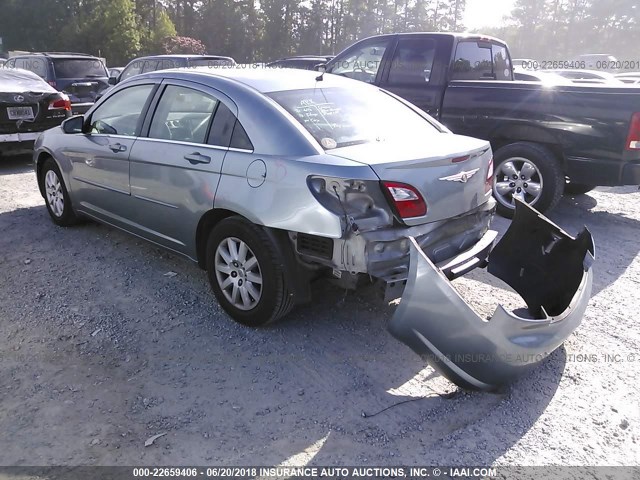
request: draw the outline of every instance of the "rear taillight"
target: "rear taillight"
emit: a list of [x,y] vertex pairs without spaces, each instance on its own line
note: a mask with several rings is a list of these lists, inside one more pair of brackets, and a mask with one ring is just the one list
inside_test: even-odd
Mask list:
[[422,216],[427,213],[427,205],[420,193],[413,187],[407,184],[395,182],[383,182],[401,218],[409,218]]
[[63,93],[61,98],[57,100],[51,101],[49,105],[49,110],[62,110],[71,111],[71,104],[69,98],[65,95]]
[[485,181],[485,193],[492,191],[493,176],[494,170],[494,165],[493,158],[491,158],[489,164]]
[[630,124],[629,131],[625,148],[628,150],[640,150],[640,112],[635,112],[632,116]]

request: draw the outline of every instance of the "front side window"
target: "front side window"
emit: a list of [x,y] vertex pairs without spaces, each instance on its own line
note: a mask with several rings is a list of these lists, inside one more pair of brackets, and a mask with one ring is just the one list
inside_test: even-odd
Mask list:
[[391,85],[423,85],[429,82],[436,49],[436,40],[427,38],[406,38],[399,41],[391,63],[388,82]]
[[197,90],[180,86],[168,85],[165,90],[158,104],[150,126],[149,137],[153,138],[196,143],[206,143],[208,128],[218,101],[211,96]]
[[146,103],[153,88],[153,85],[137,85],[118,91],[104,101],[91,116],[91,133],[133,136],[138,134],[138,125],[140,120]]
[[459,43],[456,50],[456,54],[453,66],[452,77],[453,80],[486,80],[494,78],[493,75],[491,44],[484,44],[480,42],[471,42],[467,41]]
[[386,39],[376,39],[375,41],[367,42],[360,46],[358,46],[342,58],[336,60],[328,71],[330,73],[336,74],[362,81],[373,83],[381,64],[384,53],[389,44],[390,40]]
[[430,136],[440,134],[440,130],[405,104],[379,89],[368,89],[355,92],[345,88],[317,88],[313,89],[282,91],[268,94],[295,118],[318,142],[325,150],[357,144],[381,142],[405,142],[418,138],[423,141]]
[[122,72],[120,80],[124,80],[128,78],[141,73],[144,62],[139,60],[134,60],[130,65],[126,67],[124,71]]

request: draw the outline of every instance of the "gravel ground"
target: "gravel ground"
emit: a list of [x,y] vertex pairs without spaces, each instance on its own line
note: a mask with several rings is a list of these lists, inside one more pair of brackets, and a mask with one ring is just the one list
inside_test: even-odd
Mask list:
[[[205,273],[187,261],[112,228],[91,223],[68,229],[56,227],[49,219],[27,157],[0,160],[0,465],[186,465],[190,464],[291,465],[373,464],[384,465],[638,465],[640,461],[640,411],[636,384],[640,363],[640,242],[640,195],[635,188],[602,188],[582,197],[566,198],[550,216],[572,234],[586,223],[596,239],[595,291],[581,328],[539,368],[498,394],[470,393],[458,390],[387,333],[386,325],[395,307],[380,305],[371,289],[348,294],[321,283],[314,288],[315,301],[272,327],[254,330],[237,325],[224,314],[211,294]],[[461,293],[481,311],[492,311],[497,302],[510,304],[515,297],[480,271],[455,282]],[[503,232],[509,223],[497,217],[493,226]],[[416,398],[371,417],[363,418],[396,403]],[[144,441],[157,434],[166,434],[146,448]]]

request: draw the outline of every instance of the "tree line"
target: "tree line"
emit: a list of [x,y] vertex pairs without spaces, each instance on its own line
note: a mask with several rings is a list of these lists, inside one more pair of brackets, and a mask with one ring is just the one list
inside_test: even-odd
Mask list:
[[616,56],[619,60],[640,61],[640,1],[632,0],[517,0],[511,13],[505,17],[503,25],[499,27],[482,29],[484,33],[491,34],[507,41],[513,58],[532,58],[536,60],[571,60],[580,54],[595,53],[607,53]]
[[[382,33],[420,31],[464,31],[465,0],[2,0],[0,31],[4,50],[77,51],[106,57],[110,66],[122,65],[135,56],[154,53],[207,53],[231,56],[241,63],[267,61],[294,54],[334,54],[359,39]],[[639,5],[636,0],[518,0],[512,12],[506,12],[501,26],[484,28],[479,31],[507,40],[515,57],[531,57],[537,59],[566,59],[581,53],[612,53],[620,58],[636,60],[640,53]],[[487,8],[494,8],[491,3],[487,0]]]
[[372,35],[397,31],[450,31],[461,29],[466,0],[179,0],[3,0],[0,28],[5,50],[62,51],[79,51],[106,57],[110,65],[122,65],[135,56],[153,53],[198,53],[205,49],[207,53],[231,56],[239,62],[266,61],[297,54],[333,54],[357,40]]

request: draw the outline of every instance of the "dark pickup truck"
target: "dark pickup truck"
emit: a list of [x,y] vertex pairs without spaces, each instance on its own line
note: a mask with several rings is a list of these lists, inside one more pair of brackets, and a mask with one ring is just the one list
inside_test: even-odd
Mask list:
[[494,153],[494,193],[500,214],[511,217],[515,207],[514,196],[542,211],[552,208],[565,192],[577,194],[586,192],[597,186],[640,185],[640,88],[597,85],[552,85],[514,80],[508,45],[498,39],[480,35],[440,33],[408,33],[375,36],[355,43],[326,64],[326,71],[375,84],[407,100],[440,121],[455,133],[490,140]]

